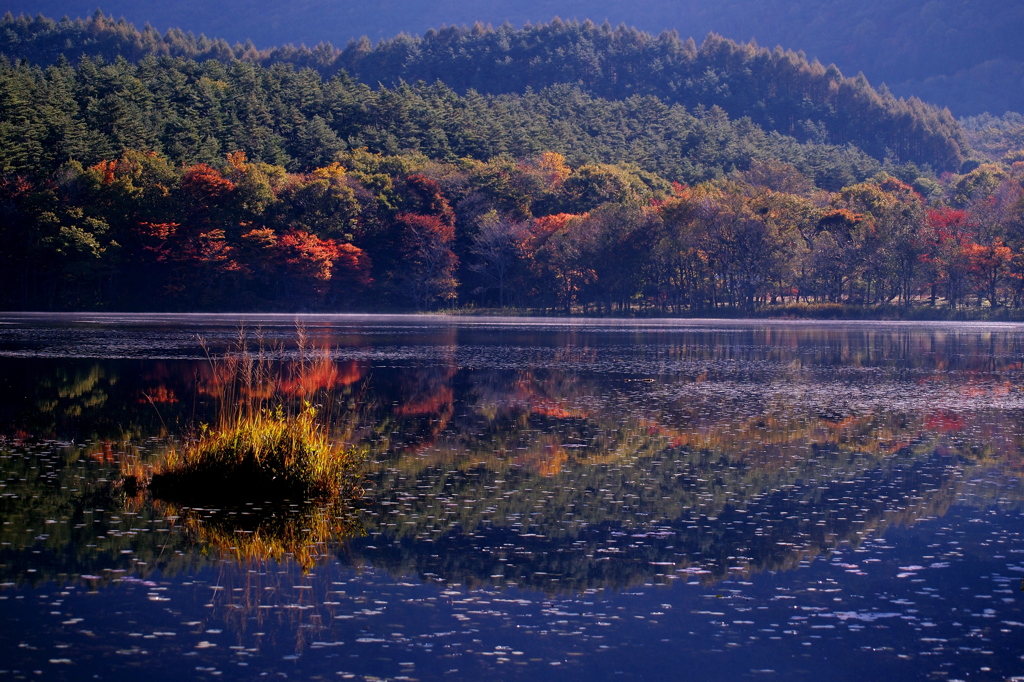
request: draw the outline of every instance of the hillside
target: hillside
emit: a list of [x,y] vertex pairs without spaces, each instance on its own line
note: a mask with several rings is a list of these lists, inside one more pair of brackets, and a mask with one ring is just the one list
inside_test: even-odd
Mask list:
[[425,310],[451,306],[522,307],[547,313],[721,315],[850,311],[852,306],[935,315],[1017,316],[1024,305],[1024,159],[1019,115],[973,117],[965,122],[987,163],[968,148],[964,129],[945,111],[917,100],[904,100],[794,53],[710,36],[703,44],[586,22],[441,30],[369,44],[267,50],[131,25],[98,14],[89,20],[3,19],[0,27],[0,308],[151,310]]
[[470,158],[483,162],[505,154],[521,159],[547,150],[561,153],[571,164],[629,162],[672,181],[689,183],[712,179],[757,162],[779,160],[792,164],[821,188],[836,189],[874,174],[881,164],[854,147],[825,144],[769,133],[748,121],[731,120],[720,108],[691,112],[679,105],[668,105],[649,95],[618,101],[592,97],[573,86],[560,85],[524,94],[460,96],[442,84],[373,89],[342,74],[324,82],[315,72],[280,63],[268,68],[239,61],[226,65],[210,60],[201,65],[183,58],[146,58],[136,65],[120,61],[104,66],[87,59],[76,69],[68,65],[40,69],[26,64],[0,67],[0,173],[38,178],[49,176],[71,159],[90,166],[132,150],[158,151],[177,164],[222,162],[224,152],[242,150],[258,162],[281,164],[292,171],[307,171],[330,162],[336,152],[363,147],[373,153],[414,153],[438,160]]
[[[141,26],[148,22],[162,31],[172,27],[243,43],[249,39],[262,48],[288,43],[314,45],[325,40],[339,46],[365,35],[375,42],[403,32],[420,36],[433,26],[471,25],[477,21],[497,26],[507,21],[515,26],[561,18],[626,24],[655,34],[671,29],[700,40],[711,31],[733,39],[805,51],[809,58],[835,64],[845,73],[864,72],[872,84],[886,83],[897,96],[917,96],[950,108],[957,116],[1024,109],[1024,91],[1019,87],[1024,71],[1024,41],[1018,39],[1024,26],[1024,5],[1014,0],[804,0],[726,0],[714,4],[703,0],[650,0],[640,3],[622,3],[609,0],[526,0],[516,3],[480,0],[471,4],[452,0],[372,0],[349,4],[334,0],[306,0],[288,3],[230,0],[214,4],[157,2],[153,0],[108,0],[100,5],[108,14],[125,17]],[[4,7],[15,13],[78,17],[90,16],[97,6],[90,0],[9,0]]]
[[5,18],[0,25],[0,54],[41,64],[88,55],[136,60],[151,54],[228,61],[239,58],[268,66],[281,63],[312,67],[326,77],[344,71],[371,85],[442,81],[458,93],[513,94],[568,83],[595,97],[614,100],[647,95],[694,110],[719,107],[734,119],[748,118],[762,128],[805,141],[856,146],[878,159],[927,164],[938,170],[958,170],[968,152],[967,141],[950,113],[915,99],[903,100],[873,89],[863,77],[847,78],[835,67],[808,61],[796,53],[742,44],[712,35],[699,46],[668,32],[656,36],[629,29],[557,21],[517,30],[511,27],[431,30],[422,39],[402,36],[373,45],[364,40],[340,50],[324,45],[312,50],[289,47],[265,51],[185,35],[181,31],[158,32],[148,27],[142,31],[99,14],[86,21],[58,21]]

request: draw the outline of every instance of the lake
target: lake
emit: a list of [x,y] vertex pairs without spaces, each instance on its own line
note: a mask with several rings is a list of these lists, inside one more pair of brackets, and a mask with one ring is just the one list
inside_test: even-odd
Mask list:
[[[49,315],[0,315],[0,679],[444,679],[938,680],[1024,680],[1024,536],[1024,325],[582,320],[385,316]],[[218,374],[211,359],[231,348],[242,334],[281,364],[306,363],[283,392],[317,390],[334,421],[335,436],[368,452],[364,499],[342,508],[253,501],[230,508],[189,507],[129,494],[117,484],[126,452],[152,462],[192,429],[215,419]]]

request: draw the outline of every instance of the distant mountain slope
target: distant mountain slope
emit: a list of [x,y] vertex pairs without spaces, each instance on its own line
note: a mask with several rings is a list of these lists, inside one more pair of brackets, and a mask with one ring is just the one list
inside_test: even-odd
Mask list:
[[162,36],[150,27],[139,33],[130,24],[113,22],[100,14],[87,21],[53,21],[5,18],[0,24],[0,54],[42,64],[89,55],[136,60],[149,54],[230,60],[236,57],[266,65],[281,62],[311,67],[328,76],[343,70],[371,85],[440,80],[459,92],[518,93],[559,84],[572,84],[595,96],[614,100],[647,94],[697,110],[718,105],[733,118],[748,117],[762,127],[804,140],[855,145],[874,157],[930,165],[939,170],[958,170],[968,150],[963,132],[949,113],[915,99],[905,101],[872,89],[864,77],[844,78],[840,71],[778,48],[772,51],[710,35],[699,47],[669,32],[656,36],[630,29],[555,21],[518,30],[511,27],[431,30],[422,38],[398,37],[372,46],[368,40],[352,43],[343,51],[324,45],[313,50],[289,48],[260,52],[251,46],[231,48],[226,42],[192,38],[174,30]]
[[[1024,39],[1024,4],[1018,0],[718,0],[649,0],[627,3],[604,0],[523,0],[519,2],[436,0],[298,0],[286,3],[263,0],[226,0],[216,3],[107,0],[100,5],[110,15],[123,16],[141,26],[148,22],[162,30],[175,27],[240,43],[250,38],[259,48],[288,43],[314,45],[324,40],[340,45],[366,34],[373,42],[404,32],[421,35],[431,27],[481,22],[494,24],[550,21],[553,17],[625,24],[656,33],[671,28],[699,40],[711,31],[737,40],[756,39],[761,45],[783,45],[826,63],[835,63],[845,74],[863,71],[873,84],[887,83],[897,96],[915,95],[948,107],[958,115],[1024,109]],[[97,3],[93,0],[7,0],[1,8],[20,13],[78,17],[91,15]]]
[[[0,187],[10,176],[49,178],[71,159],[89,166],[136,151],[163,153],[172,164],[222,163],[227,152],[243,150],[252,161],[282,165],[293,171],[307,171],[330,163],[337,152],[362,148],[371,153],[408,154],[437,160],[514,158],[527,159],[546,151],[561,153],[571,164],[628,163],[672,181],[695,183],[775,160],[790,164],[818,186],[832,191],[874,175],[881,165],[854,147],[803,142],[761,129],[747,121],[732,121],[719,109],[691,113],[649,96],[615,101],[592,98],[573,86],[561,85],[531,93],[461,97],[442,84],[373,89],[342,74],[324,81],[314,72],[279,63],[268,68],[237,60],[226,65],[213,59],[201,64],[183,58],[147,58],[134,65],[122,60],[103,66],[84,58],[76,68],[66,64],[44,69],[23,62],[13,65],[0,59]],[[913,176],[918,169],[902,168]]]

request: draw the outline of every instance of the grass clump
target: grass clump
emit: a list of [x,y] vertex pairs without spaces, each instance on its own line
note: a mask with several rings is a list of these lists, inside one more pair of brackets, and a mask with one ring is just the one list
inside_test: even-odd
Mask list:
[[[156,466],[148,486],[155,497],[171,500],[212,500],[218,502],[249,500],[273,500],[354,499],[360,495],[359,471],[363,458],[359,450],[331,439],[330,419],[312,401],[312,391],[297,391],[288,387],[316,386],[308,377],[323,372],[325,366],[333,364],[326,350],[311,358],[306,355],[303,336],[300,332],[298,359],[290,362],[272,361],[271,355],[282,356],[283,352],[269,353],[261,345],[255,350],[249,350],[242,335],[235,349],[210,362],[219,405],[217,423],[213,426],[204,424]],[[320,395],[329,403],[330,395]]]
[[281,406],[245,415],[217,429],[201,428],[198,438],[186,443],[181,452],[172,451],[154,474],[149,486],[156,496],[268,499],[282,498],[301,499],[329,498],[354,493],[359,459],[354,452],[329,441],[326,426],[317,421],[317,409],[307,403],[297,414],[288,415]]

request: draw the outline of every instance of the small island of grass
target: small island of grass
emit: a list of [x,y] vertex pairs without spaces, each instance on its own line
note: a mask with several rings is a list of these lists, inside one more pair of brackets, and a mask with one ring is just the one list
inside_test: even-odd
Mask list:
[[329,441],[326,426],[317,420],[317,409],[306,403],[298,414],[287,415],[281,407],[261,410],[241,416],[217,429],[205,428],[179,452],[173,450],[154,472],[148,486],[155,497],[182,499],[327,499],[345,496],[350,497],[357,492],[357,471],[361,459],[354,450]]
[[360,477],[363,453],[357,448],[331,436],[331,411],[313,403],[317,396],[329,405],[330,395],[315,395],[310,378],[333,364],[328,350],[306,354],[304,335],[300,329],[297,361],[272,361],[271,356],[282,356],[281,348],[270,354],[261,346],[255,351],[248,350],[243,332],[235,348],[211,362],[218,405],[216,424],[199,424],[147,472],[140,467],[123,473],[126,490],[148,489],[154,497],[172,502],[222,505],[248,501],[336,502],[353,500],[361,496]]

